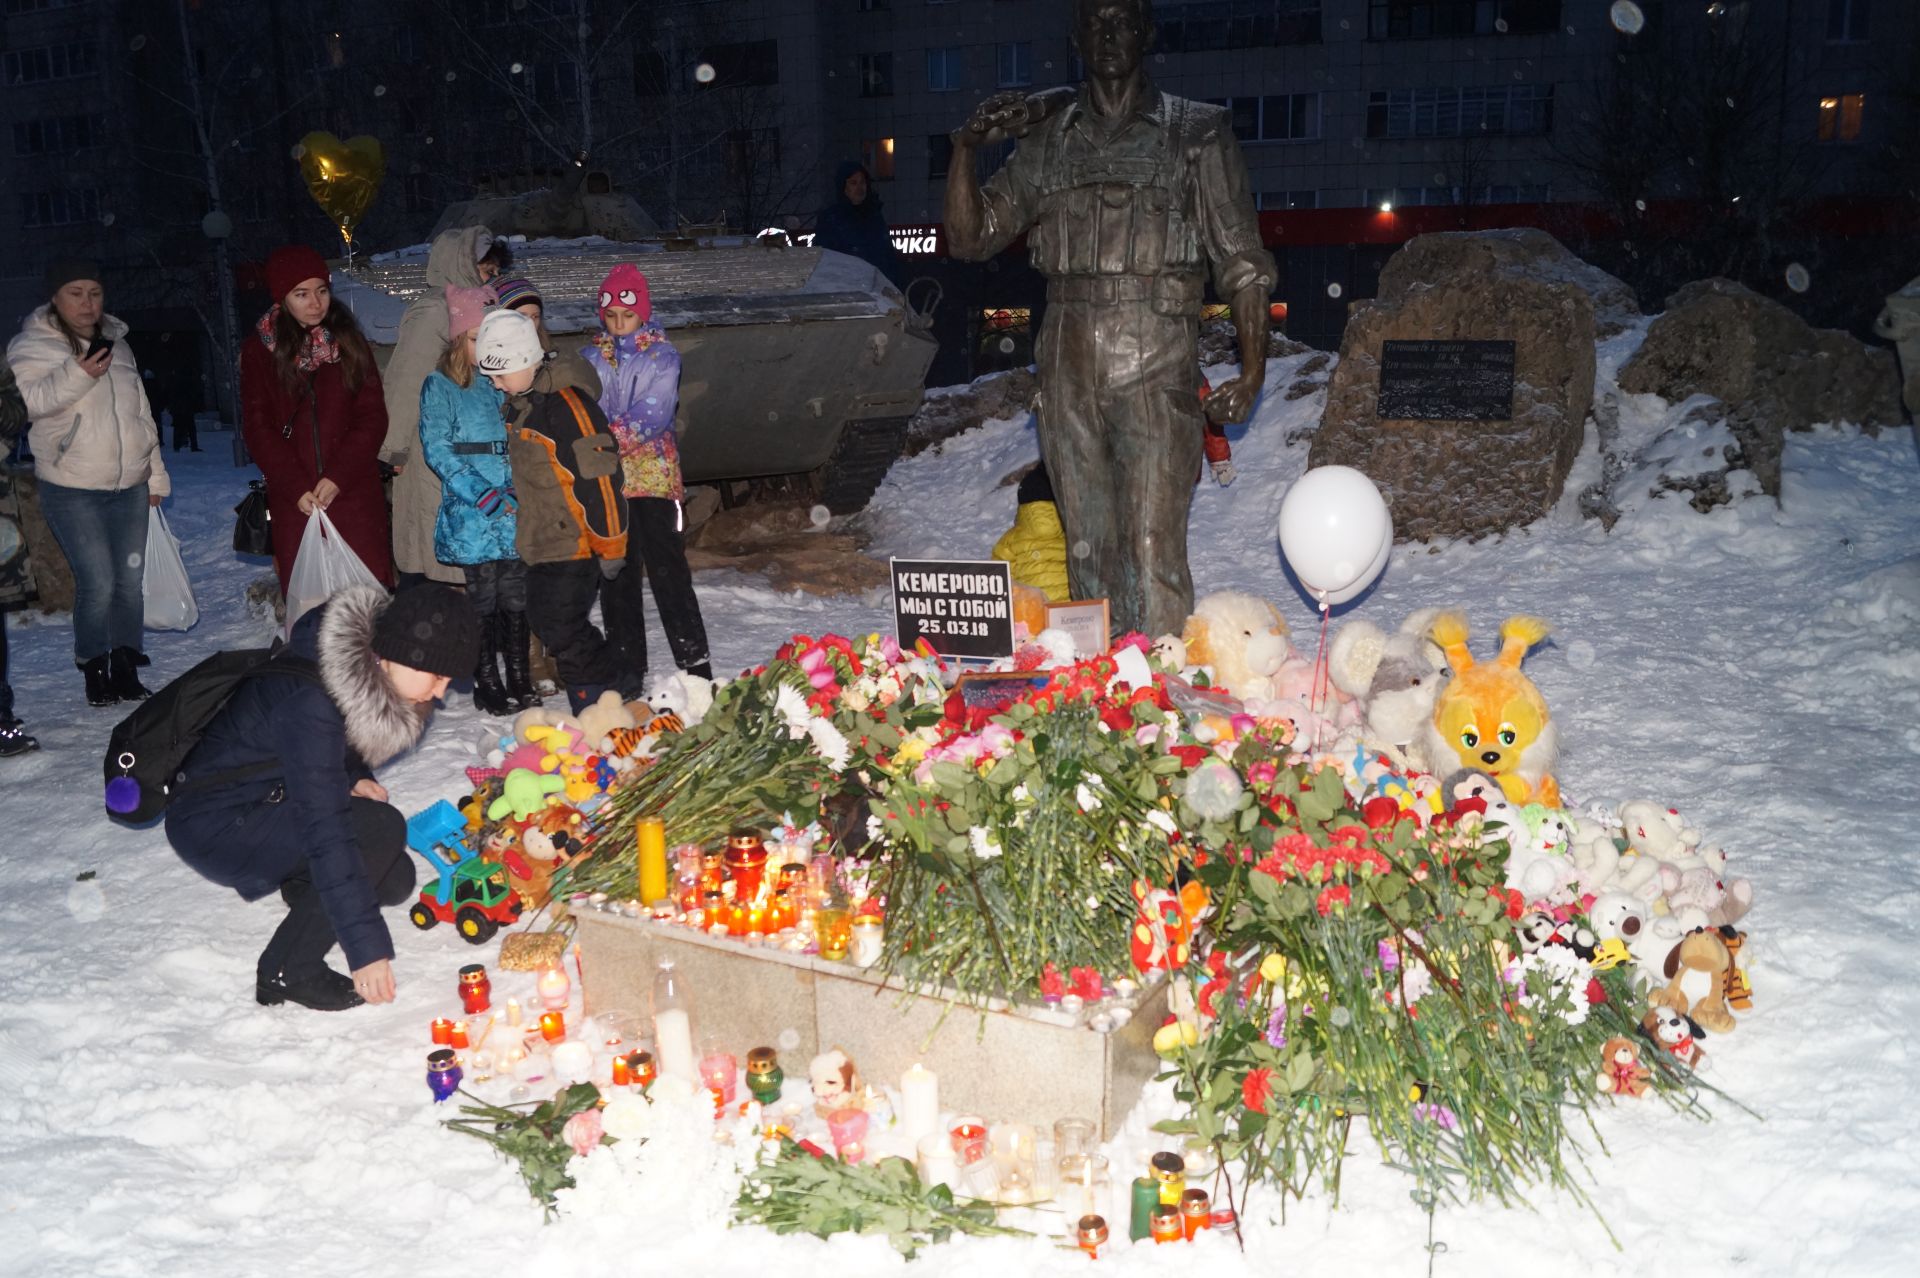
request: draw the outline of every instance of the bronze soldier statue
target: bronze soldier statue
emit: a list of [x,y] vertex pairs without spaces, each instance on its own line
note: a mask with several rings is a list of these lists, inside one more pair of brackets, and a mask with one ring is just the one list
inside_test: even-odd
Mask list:
[[[1244,420],[1262,387],[1275,263],[1261,243],[1244,163],[1225,109],[1163,94],[1142,67],[1153,36],[1150,0],[1075,0],[1075,41],[1088,73],[1080,89],[996,94],[982,102],[956,133],[945,201],[946,231],[954,257],[984,261],[1030,229],[1030,259],[1048,278],[1048,308],[1037,348],[1040,438],[1069,546],[1069,578],[1074,598],[1108,597],[1119,631],[1177,632],[1194,603],[1187,551],[1187,517],[1204,450],[1197,330],[1207,272],[1232,310],[1243,372],[1211,393],[1206,408],[1220,422]],[[975,175],[975,151],[1009,135],[1022,140],[1008,162],[982,188]]]

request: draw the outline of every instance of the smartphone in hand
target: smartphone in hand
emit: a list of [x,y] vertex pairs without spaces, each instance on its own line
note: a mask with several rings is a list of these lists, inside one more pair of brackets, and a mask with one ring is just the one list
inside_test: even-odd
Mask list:
[[102,335],[96,335],[89,345],[84,358],[90,360],[104,351],[110,351],[114,345],[113,340]]

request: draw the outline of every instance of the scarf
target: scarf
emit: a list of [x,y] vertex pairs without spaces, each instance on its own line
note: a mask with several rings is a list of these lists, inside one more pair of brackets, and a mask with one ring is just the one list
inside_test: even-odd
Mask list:
[[[340,348],[326,325],[317,325],[307,330],[307,336],[296,356],[296,366],[301,372],[311,374],[323,365],[338,363],[341,357]],[[273,351],[276,346],[276,325],[283,305],[276,303],[262,317],[256,326],[256,332],[268,350]]]

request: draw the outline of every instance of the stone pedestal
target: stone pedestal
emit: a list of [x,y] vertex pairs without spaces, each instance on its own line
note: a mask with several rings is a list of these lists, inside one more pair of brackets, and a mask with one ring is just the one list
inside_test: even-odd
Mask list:
[[[587,1014],[616,1008],[647,1014],[656,964],[669,956],[688,980],[696,1037],[717,1032],[741,1056],[754,1045],[777,1046],[784,1031],[793,1030],[799,1045],[779,1052],[789,1075],[803,1075],[812,1056],[837,1047],[847,1052],[870,1082],[893,1087],[916,1060],[939,1074],[942,1108],[1043,1127],[1066,1115],[1098,1121],[1104,1139],[1115,1133],[1160,1065],[1151,1048],[1151,1036],[1167,1014],[1166,983],[1147,985],[1129,1002],[1113,1000],[1074,1015],[1039,1006],[996,1007],[983,1013],[940,995],[916,994],[850,964],[763,948],[615,914],[587,911],[578,915]],[[1091,1012],[1119,1006],[1131,1014],[1125,1025],[1105,1034],[1087,1027]]]

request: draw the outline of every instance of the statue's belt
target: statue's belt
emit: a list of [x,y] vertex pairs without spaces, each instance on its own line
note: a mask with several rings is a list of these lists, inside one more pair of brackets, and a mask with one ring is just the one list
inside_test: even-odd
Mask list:
[[1200,276],[1168,273],[1150,276],[1121,274],[1056,276],[1048,282],[1047,297],[1049,302],[1071,302],[1101,304],[1150,301],[1161,304],[1156,309],[1177,308],[1177,313],[1197,313],[1204,294],[1204,279]]

